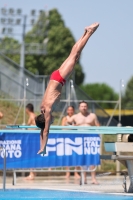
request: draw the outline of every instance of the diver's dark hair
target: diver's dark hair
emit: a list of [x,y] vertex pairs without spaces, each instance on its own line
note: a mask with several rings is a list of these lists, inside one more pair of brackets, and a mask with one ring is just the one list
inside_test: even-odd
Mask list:
[[45,121],[44,114],[41,114],[35,117],[35,122],[37,127],[43,129],[45,128]]
[[34,112],[34,108],[33,104],[30,103],[26,105],[26,107],[30,112]]

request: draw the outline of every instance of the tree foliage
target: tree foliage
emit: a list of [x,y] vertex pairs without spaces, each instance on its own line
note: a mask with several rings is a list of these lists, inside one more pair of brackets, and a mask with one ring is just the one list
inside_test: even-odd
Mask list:
[[126,109],[133,109],[133,75],[130,80],[129,80],[125,89],[125,92],[122,99],[122,107]]
[[[42,12],[37,21],[32,28],[25,36],[25,44],[26,44],[30,45],[25,47],[31,49],[30,43],[31,44],[40,44],[45,49],[46,47],[46,54],[41,55],[39,54],[26,54],[25,59],[25,68],[32,72],[32,73],[42,75],[50,75],[54,70],[58,69],[68,56],[71,50],[71,49],[75,42],[74,38],[71,32],[65,25],[63,20],[61,16],[56,9],[54,9],[49,12],[49,15],[46,15],[46,12]],[[13,55],[8,52],[6,55],[14,61],[20,64],[20,45],[19,41],[18,41],[13,38],[5,38],[1,41],[0,46],[1,49],[3,45],[5,50],[11,49],[14,49],[19,46],[19,50],[17,51],[17,55]],[[82,83],[84,79],[84,74],[81,67],[80,62],[78,62],[75,67],[75,76],[76,84],[79,84],[78,85]]]
[[[20,50],[20,45],[19,41],[18,41],[15,39],[10,37],[7,37],[3,38],[0,42],[0,49],[3,53],[4,55],[4,51],[7,52],[6,54],[10,59],[19,64],[20,62],[20,55],[18,51],[19,48]],[[18,54],[11,54],[12,50],[15,50],[17,53]]]
[[[41,43],[41,44],[46,42],[44,41],[48,41],[46,50],[47,54],[42,56],[43,55],[35,55],[37,56],[31,55],[27,55],[26,58],[26,65],[25,65],[27,69],[33,72],[37,71],[39,75],[50,75],[54,70],[58,69],[63,62],[68,56],[70,52],[73,45],[74,45],[75,41],[69,29],[65,27],[64,21],[62,20],[61,16],[56,9],[54,9],[49,12],[49,16],[45,16],[45,13],[42,13],[37,22],[33,28],[29,33],[27,33],[25,41],[28,43],[30,43],[32,38],[32,43],[33,42]],[[82,68],[79,62],[78,62],[75,67],[75,74],[76,82],[77,84],[81,84],[83,82],[84,78],[84,74],[82,70]],[[37,31],[39,33],[38,37],[33,38],[32,35],[36,35]]]
[[[103,84],[95,83],[93,84],[91,84],[81,85],[81,89],[93,99],[96,100],[104,100],[111,101],[118,100],[118,94],[114,92],[114,91],[111,87],[104,83]],[[100,103],[98,104],[104,108],[114,108],[114,104],[110,103]]]

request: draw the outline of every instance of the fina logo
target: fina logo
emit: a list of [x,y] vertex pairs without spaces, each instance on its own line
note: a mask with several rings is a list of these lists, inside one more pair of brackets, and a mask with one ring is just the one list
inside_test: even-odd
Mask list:
[[46,151],[48,152],[44,155],[47,156],[48,156],[50,152],[56,152],[57,157],[58,156],[62,156],[67,155],[65,156],[70,156],[74,153],[78,154],[79,155],[93,154],[91,155],[99,154],[100,152],[100,137],[96,136],[98,137],[76,137],[74,141],[69,138],[56,138],[58,139],[53,138],[49,138],[48,141]]

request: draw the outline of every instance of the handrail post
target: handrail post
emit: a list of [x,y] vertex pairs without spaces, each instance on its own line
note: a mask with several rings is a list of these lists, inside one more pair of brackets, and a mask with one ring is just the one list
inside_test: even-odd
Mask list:
[[80,185],[84,185],[84,176],[83,167],[81,167],[81,178]]
[[4,156],[3,161],[3,189],[5,192],[6,186],[6,151],[4,147],[3,148],[3,152]]

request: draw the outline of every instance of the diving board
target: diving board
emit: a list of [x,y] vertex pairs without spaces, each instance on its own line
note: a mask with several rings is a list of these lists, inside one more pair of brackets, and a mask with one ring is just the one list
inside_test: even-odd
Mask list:
[[[112,127],[102,126],[98,127],[94,126],[50,126],[50,133],[55,133],[57,132],[63,134],[61,133],[78,134],[89,134],[87,133],[94,134],[111,134],[115,135],[120,134],[133,134],[133,127],[116,127],[110,126]],[[38,127],[34,126],[30,126],[16,125],[8,125],[6,130],[2,130],[3,132],[7,132],[12,133],[13,131],[13,130],[17,129],[19,134],[19,129],[23,130],[24,133],[27,133],[27,130],[25,129],[38,129],[36,130],[32,130],[32,134],[33,132],[35,133],[39,132],[39,131]],[[28,134],[30,131],[31,130],[28,130]]]
[[133,142],[105,142],[104,145],[106,151],[109,152],[133,152]]

